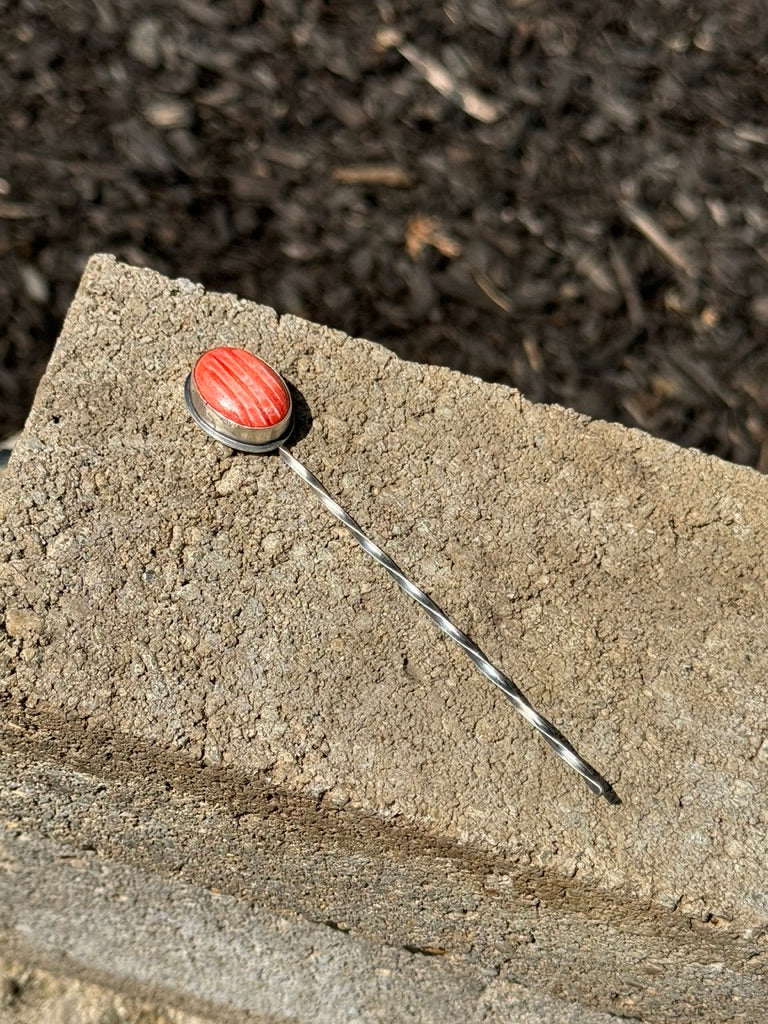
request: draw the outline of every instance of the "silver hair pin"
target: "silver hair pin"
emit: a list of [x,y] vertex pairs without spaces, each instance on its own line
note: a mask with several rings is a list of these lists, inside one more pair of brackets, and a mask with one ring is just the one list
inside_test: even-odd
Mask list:
[[341,522],[364,551],[384,568],[406,594],[419,604],[442,632],[462,647],[476,667],[500,690],[529,724],[539,732],[559,757],[582,777],[592,792],[617,804],[619,800],[610,784],[582,758],[560,732],[530,704],[516,685],[454,624],[428,595],[409,579],[389,556],[365,534],[354,518],[334,500],[316,477],[288,451],[285,445],[293,429],[293,409],[290,393],[281,375],[258,357],[242,349],[223,347],[209,350],[198,359],[185,384],[185,400],[191,416],[207,434],[230,447],[243,452],[260,454],[275,451],[286,465],[312,489],[326,509]]

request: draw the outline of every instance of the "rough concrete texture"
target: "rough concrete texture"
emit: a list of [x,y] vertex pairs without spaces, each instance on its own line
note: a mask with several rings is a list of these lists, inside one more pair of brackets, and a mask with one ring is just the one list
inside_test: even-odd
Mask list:
[[[756,1022],[768,1003],[766,857],[768,480],[754,472],[558,408],[532,405],[513,391],[440,369],[401,362],[384,349],[246,302],[96,257],[89,265],[2,487],[2,728],[0,936],[14,954],[236,1020],[606,1021],[618,1017],[649,1021]],[[186,415],[183,382],[198,353],[220,342],[250,348],[284,372],[297,391],[300,421],[294,452],[615,786],[621,806],[597,799],[323,509],[309,489],[276,458],[235,455],[205,437]]]
[[214,1024],[211,1020],[167,1006],[160,1006],[115,992],[105,987],[58,975],[13,960],[0,960],[0,1021],[4,1024]]

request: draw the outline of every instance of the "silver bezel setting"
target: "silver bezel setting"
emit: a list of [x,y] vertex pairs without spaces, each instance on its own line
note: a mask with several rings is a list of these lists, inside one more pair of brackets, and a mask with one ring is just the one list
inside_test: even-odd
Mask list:
[[251,454],[264,454],[275,450],[289,438],[293,427],[293,407],[290,392],[288,412],[282,420],[270,427],[245,427],[231,420],[219,413],[206,403],[194,383],[194,369],[187,377],[185,385],[185,403],[192,418],[209,436],[233,449]]

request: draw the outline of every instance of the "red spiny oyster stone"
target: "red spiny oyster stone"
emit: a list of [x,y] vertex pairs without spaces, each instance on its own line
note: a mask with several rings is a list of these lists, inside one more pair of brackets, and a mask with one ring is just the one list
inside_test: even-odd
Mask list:
[[290,396],[282,377],[263,360],[245,350],[228,347],[218,347],[207,352],[199,358],[193,370],[194,383],[203,401],[215,411],[241,427],[258,428],[274,426],[287,417],[291,403]]

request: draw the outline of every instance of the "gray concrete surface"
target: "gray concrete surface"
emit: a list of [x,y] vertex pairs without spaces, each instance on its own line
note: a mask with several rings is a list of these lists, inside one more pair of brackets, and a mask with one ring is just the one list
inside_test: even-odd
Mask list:
[[54,973],[14,960],[0,959],[0,1020],[5,1024],[215,1024],[211,1019],[114,991],[106,987]]
[[[232,1020],[533,1020],[758,1021],[767,1002],[765,840],[768,482],[756,473],[555,407],[534,406],[507,388],[398,360],[378,346],[102,257],[91,260],[1,490],[2,657],[0,943],[16,955]],[[207,439],[188,418],[181,398],[184,379],[197,354],[218,342],[250,347],[283,371],[302,396],[303,421],[294,452],[614,784],[622,805],[599,801],[324,511],[309,490],[275,458],[236,456]]]

